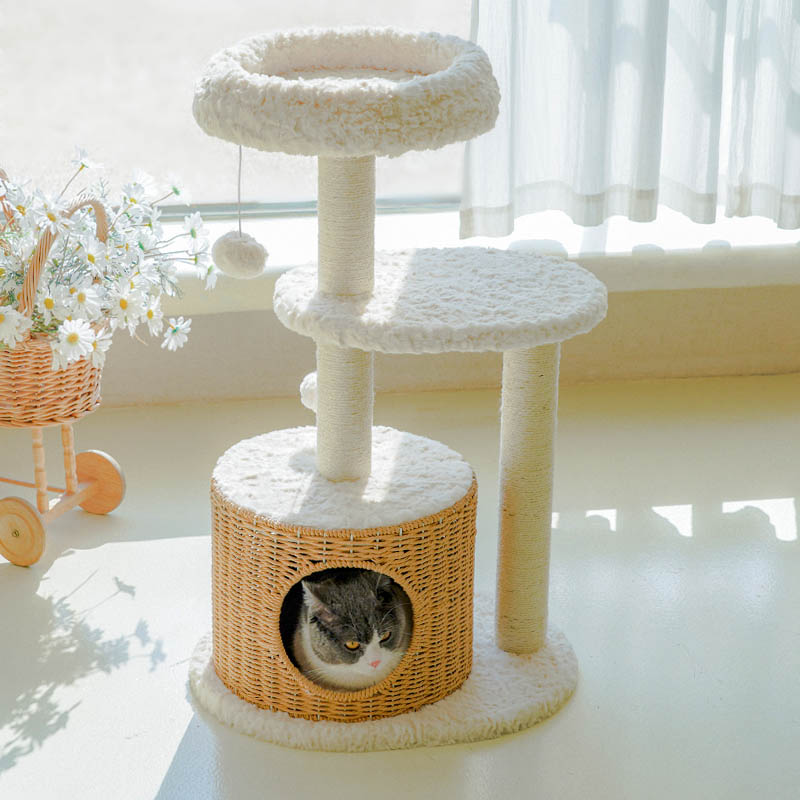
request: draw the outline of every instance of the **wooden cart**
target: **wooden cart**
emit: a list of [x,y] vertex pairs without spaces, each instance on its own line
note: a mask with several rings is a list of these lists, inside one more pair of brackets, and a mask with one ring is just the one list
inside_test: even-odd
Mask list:
[[[77,505],[90,513],[105,514],[117,507],[125,495],[125,482],[120,467],[114,459],[99,450],[75,453],[72,423],[99,406],[101,369],[85,357],[59,370],[53,370],[50,341],[46,336],[29,335],[13,348],[0,348],[0,428],[26,428],[32,431],[35,480],[30,482],[0,476],[0,482],[36,489],[36,507],[20,497],[9,497],[0,500],[0,554],[16,565],[27,566],[36,562],[44,551],[44,525]],[[40,238],[32,254],[18,302],[19,313],[32,317],[40,277],[56,234],[48,229]],[[43,437],[44,428],[60,426],[63,446],[66,488],[47,485]],[[94,198],[81,198],[64,213],[67,218],[88,205],[95,212],[97,238],[106,242],[108,229],[107,214],[102,204]],[[8,212],[4,199],[0,196],[0,210]],[[0,180],[7,180],[6,174],[0,168]],[[6,212],[6,221],[13,218]]]
[[36,562],[42,555],[45,543],[45,525],[65,512],[78,506],[89,513],[106,514],[113,510],[122,502],[125,492],[125,480],[120,467],[112,457],[100,451],[90,450],[75,454],[73,425],[69,423],[61,425],[66,487],[62,488],[48,485],[47,481],[42,427],[32,428],[35,481],[29,482],[0,476],[0,483],[36,488],[36,507],[20,497],[7,497],[0,500],[0,555],[19,566],[28,566]]

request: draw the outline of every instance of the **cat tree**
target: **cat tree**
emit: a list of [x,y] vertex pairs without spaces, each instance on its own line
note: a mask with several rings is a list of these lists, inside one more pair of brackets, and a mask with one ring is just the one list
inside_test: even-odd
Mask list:
[[[290,271],[276,284],[275,311],[286,327],[314,338],[317,345],[316,427],[276,431],[237,443],[220,458],[212,476],[214,625],[212,637],[200,643],[190,674],[195,695],[212,713],[241,730],[280,743],[324,749],[370,749],[473,740],[516,730],[553,713],[571,694],[578,674],[573,652],[564,638],[546,626],[553,448],[560,341],[591,329],[605,314],[606,290],[591,274],[567,261],[471,247],[374,254],[375,158],[467,140],[493,127],[500,97],[486,54],[475,45],[447,35],[402,33],[388,29],[301,31],[255,37],[215,55],[198,85],[193,108],[197,121],[207,133],[255,149],[318,156],[319,263]],[[459,455],[438,442],[373,425],[373,352],[413,353],[484,350],[504,351],[500,538],[495,644],[488,623],[492,602],[482,597],[473,609],[476,484],[472,470]],[[389,575],[404,588],[412,603],[414,632],[406,657],[383,682],[359,692],[331,691],[306,680],[289,661],[280,638],[279,617],[288,589],[311,572],[335,566],[371,568]]]

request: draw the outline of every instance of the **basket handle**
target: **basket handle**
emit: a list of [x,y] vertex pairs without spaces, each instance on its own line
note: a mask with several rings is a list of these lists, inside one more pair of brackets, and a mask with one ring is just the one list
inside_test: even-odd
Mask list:
[[[34,251],[26,274],[22,292],[19,298],[18,308],[19,312],[30,318],[32,315],[39,281],[42,270],[56,236],[53,232],[47,230],[40,238]],[[96,223],[96,235],[99,240],[105,243],[108,235],[108,219],[104,206],[97,199],[91,198],[80,199],[65,212],[64,217],[69,218],[80,209],[89,206],[94,210]]]

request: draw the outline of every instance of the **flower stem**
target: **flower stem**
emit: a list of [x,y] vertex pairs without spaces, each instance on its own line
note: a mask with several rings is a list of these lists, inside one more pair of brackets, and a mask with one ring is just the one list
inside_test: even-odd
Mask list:
[[61,198],[71,184],[84,168],[83,164],[81,164],[59,193],[57,199]]

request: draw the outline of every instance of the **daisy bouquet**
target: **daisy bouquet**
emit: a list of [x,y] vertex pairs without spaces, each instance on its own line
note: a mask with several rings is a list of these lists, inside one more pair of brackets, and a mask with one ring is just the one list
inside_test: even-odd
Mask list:
[[98,181],[73,201],[63,199],[76,178],[97,167],[79,150],[74,160],[74,175],[58,195],[49,195],[23,182],[12,181],[0,170],[0,351],[12,350],[31,340],[48,344],[52,355],[50,369],[57,373],[84,359],[98,369],[102,367],[114,333],[122,328],[138,339],[140,332],[162,337],[162,347],[172,351],[184,346],[191,328],[191,321],[182,317],[165,320],[161,305],[163,296],[178,295],[178,266],[187,264],[211,289],[217,279],[203,222],[198,213],[186,217],[181,230],[164,232],[159,205],[168,200],[184,196],[182,188],[174,181],[160,187],[148,176],[138,176],[113,195],[104,181]]

